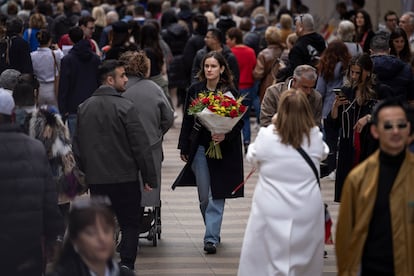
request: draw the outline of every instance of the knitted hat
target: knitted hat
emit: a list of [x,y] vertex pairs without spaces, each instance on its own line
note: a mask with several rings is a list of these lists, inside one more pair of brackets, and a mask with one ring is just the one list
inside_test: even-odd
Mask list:
[[15,104],[12,95],[8,92],[3,89],[0,89],[0,113],[3,114],[8,115],[12,115]]

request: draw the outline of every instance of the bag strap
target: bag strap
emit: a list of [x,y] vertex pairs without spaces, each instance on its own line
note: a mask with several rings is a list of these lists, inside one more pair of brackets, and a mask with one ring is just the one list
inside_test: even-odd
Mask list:
[[[54,52],[55,51],[51,49],[51,52],[54,60],[54,64],[55,72],[57,71],[58,72],[58,76],[60,75],[60,71],[57,63],[56,57]],[[54,74],[55,76],[55,80],[56,78],[56,74]]]
[[321,188],[320,181],[319,175],[314,163],[313,162],[309,156],[303,149],[304,148],[301,147],[297,148],[297,150],[302,156],[306,161],[311,168],[314,173],[319,186]]

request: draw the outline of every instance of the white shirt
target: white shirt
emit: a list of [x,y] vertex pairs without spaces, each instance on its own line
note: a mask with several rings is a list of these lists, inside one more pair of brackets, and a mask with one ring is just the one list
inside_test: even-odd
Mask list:
[[[40,83],[41,82],[54,82],[55,76],[59,73],[55,69],[54,60],[51,49],[46,47],[39,48],[35,51],[31,52],[31,56],[33,67],[33,71]],[[63,56],[63,52],[59,49],[54,51],[55,56],[57,64],[60,69],[60,63]]]

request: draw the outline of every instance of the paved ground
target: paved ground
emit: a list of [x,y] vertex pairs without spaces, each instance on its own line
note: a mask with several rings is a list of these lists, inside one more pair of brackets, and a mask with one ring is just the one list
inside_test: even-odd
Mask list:
[[[179,152],[176,148],[181,121],[178,117],[173,128],[166,134],[164,144],[165,160],[163,167],[163,180],[161,192],[162,204],[161,212],[162,222],[162,235],[157,247],[153,247],[151,242],[145,239],[140,239],[140,249],[136,263],[136,271],[138,275],[157,275],[161,276],[172,275],[236,275],[238,266],[240,252],[245,228],[249,214],[252,196],[257,179],[257,173],[253,174],[246,185],[244,198],[226,201],[222,231],[222,242],[219,247],[216,255],[206,255],[203,251],[203,241],[204,228],[201,215],[198,208],[198,201],[196,189],[192,187],[178,188],[174,191],[169,188],[184,164],[179,157]],[[333,196],[333,181],[322,179],[323,196],[328,205],[335,224],[338,210],[338,204],[332,202]],[[327,246],[328,256],[324,261],[324,276],[336,275],[335,259],[333,245]],[[250,164],[245,164],[245,176],[249,173],[251,168]]]

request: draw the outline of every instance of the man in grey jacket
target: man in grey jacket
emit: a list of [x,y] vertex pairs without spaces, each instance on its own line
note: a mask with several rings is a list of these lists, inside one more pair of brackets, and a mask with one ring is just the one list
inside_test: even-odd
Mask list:
[[99,67],[99,74],[102,84],[92,95],[92,96],[79,106],[77,128],[73,143],[74,151],[80,167],[85,173],[86,181],[90,188],[91,196],[104,195],[109,197],[121,228],[122,238],[120,248],[121,266],[125,266],[133,270],[136,256],[139,234],[141,190],[140,192],[139,174],[141,173],[144,184],[144,190],[149,191],[157,186],[157,178],[154,160],[148,135],[141,121],[139,112],[131,101],[120,94],[125,91],[125,87],[128,80],[123,63],[115,60],[107,60]]

